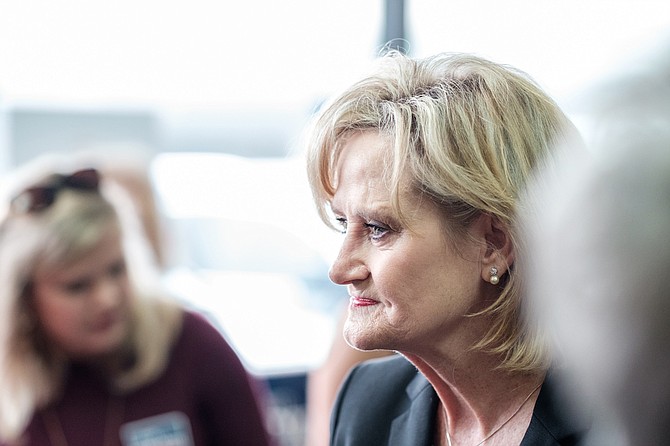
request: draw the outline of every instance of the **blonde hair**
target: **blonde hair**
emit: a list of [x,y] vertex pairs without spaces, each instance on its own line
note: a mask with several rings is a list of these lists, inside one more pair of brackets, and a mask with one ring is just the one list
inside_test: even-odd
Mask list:
[[[465,230],[479,215],[488,214],[507,228],[515,248],[521,244],[517,218],[517,202],[526,183],[547,157],[554,143],[570,124],[558,106],[523,72],[471,55],[446,53],[423,59],[412,59],[395,51],[379,59],[376,72],[350,87],[327,104],[316,118],[308,138],[308,176],[319,214],[327,224],[332,224],[329,214],[329,206],[335,192],[334,169],[345,141],[352,132],[374,130],[389,138],[388,171],[394,211],[403,219],[399,203],[401,178],[409,176],[417,193],[429,198],[442,210],[453,240],[465,234]],[[521,314],[521,274],[510,264],[509,273],[501,281],[501,292],[497,300],[480,314],[491,315],[493,323],[488,333],[474,348],[502,354],[504,359],[500,367],[512,370],[534,370],[547,368],[549,358],[544,337],[526,325]]]
[[[129,350],[132,356],[131,364],[110,372],[110,386],[115,392],[124,393],[135,389],[157,378],[166,366],[170,348],[180,328],[182,310],[175,304],[163,299],[150,265],[142,264],[150,257],[141,255],[139,223],[127,207],[130,201],[120,189],[104,189],[100,191],[77,191],[66,189],[60,191],[55,202],[47,209],[27,213],[8,211],[0,223],[0,346],[0,440],[11,441],[20,436],[34,412],[55,399],[60,389],[68,360],[47,347],[29,303],[30,282],[37,267],[52,268],[75,260],[89,253],[101,238],[110,231],[121,230],[129,276],[134,295],[131,301],[131,328],[129,338]],[[31,184],[39,184],[47,177],[41,177]]]

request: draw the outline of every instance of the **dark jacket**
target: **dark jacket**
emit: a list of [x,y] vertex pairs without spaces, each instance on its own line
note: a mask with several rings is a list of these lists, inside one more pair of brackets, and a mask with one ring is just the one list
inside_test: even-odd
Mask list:
[[[356,366],[347,377],[338,395],[331,417],[331,446],[432,446],[434,437],[434,422],[438,401],[437,394],[424,376],[404,357],[397,355],[393,357],[370,361]],[[576,424],[558,402],[552,379],[548,378],[544,383],[537,400],[529,427],[520,446],[577,446],[585,430]]]

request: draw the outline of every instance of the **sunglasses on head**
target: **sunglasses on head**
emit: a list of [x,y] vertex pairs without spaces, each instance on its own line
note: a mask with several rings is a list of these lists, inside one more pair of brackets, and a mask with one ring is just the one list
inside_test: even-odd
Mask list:
[[34,212],[46,209],[54,203],[58,194],[61,190],[66,188],[85,191],[97,191],[101,177],[96,169],[90,168],[77,171],[69,175],[56,174],[43,184],[26,189],[14,197],[11,202],[11,207],[13,211],[21,213]]

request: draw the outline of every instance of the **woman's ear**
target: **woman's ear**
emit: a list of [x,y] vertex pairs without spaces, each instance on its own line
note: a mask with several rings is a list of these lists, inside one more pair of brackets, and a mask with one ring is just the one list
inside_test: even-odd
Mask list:
[[480,229],[486,244],[484,250],[482,258],[482,279],[488,282],[495,282],[506,273],[515,260],[515,251],[510,231],[500,220],[488,214],[485,214],[480,217]]

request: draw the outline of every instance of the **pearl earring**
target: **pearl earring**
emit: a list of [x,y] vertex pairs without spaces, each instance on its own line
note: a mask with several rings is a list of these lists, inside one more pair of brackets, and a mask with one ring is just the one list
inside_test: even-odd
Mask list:
[[499,282],[498,271],[496,267],[491,267],[490,272],[490,283],[494,285],[497,285]]

